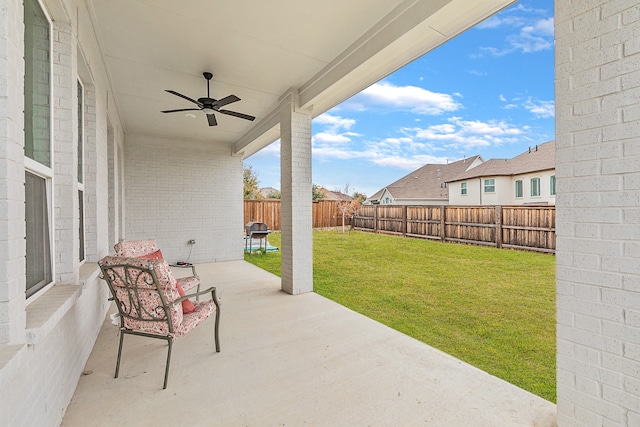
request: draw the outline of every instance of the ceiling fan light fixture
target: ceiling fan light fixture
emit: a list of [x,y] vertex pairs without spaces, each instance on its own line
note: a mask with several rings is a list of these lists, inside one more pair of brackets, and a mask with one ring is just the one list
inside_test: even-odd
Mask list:
[[208,114],[213,114],[215,112],[214,109],[206,107],[202,108],[202,110],[205,114],[210,115]]

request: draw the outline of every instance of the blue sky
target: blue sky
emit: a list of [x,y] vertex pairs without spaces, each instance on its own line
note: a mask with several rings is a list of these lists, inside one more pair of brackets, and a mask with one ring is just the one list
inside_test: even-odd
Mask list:
[[[313,183],[332,190],[344,189],[348,184],[350,193],[358,191],[370,196],[380,189],[427,163],[446,163],[479,154],[485,159],[514,157],[531,147],[554,139],[554,81],[553,0],[522,0],[413,62],[315,119],[312,126]],[[244,160],[257,174],[261,187],[280,188],[279,141]]]

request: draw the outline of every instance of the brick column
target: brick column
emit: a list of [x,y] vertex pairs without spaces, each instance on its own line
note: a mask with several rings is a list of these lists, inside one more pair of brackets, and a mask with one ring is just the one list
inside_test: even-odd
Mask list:
[[97,184],[98,176],[97,128],[96,117],[96,89],[94,85],[88,82],[84,82],[84,187],[85,209],[85,257],[87,261],[92,262],[98,261],[100,257],[97,245],[98,241],[98,214],[100,210],[98,206]]
[[313,291],[312,227],[312,190],[311,135],[311,116],[309,112],[300,111],[296,109],[296,95],[290,92],[281,104],[280,120],[281,136],[281,184],[282,258],[282,289],[291,294],[296,294]]
[[73,65],[77,55],[72,47],[72,27],[67,23],[53,22],[53,50],[52,54],[53,70],[53,107],[54,163],[54,195],[55,253],[54,257],[55,269],[54,282],[59,283],[75,283],[78,279],[79,250],[78,246],[79,232],[77,181],[77,100],[77,79]]
[[556,124],[557,234],[557,402],[559,426],[640,426],[640,97],[640,43],[637,30],[640,26],[640,11],[637,0],[583,2],[571,0],[555,0]]
[[24,144],[24,53],[24,34],[22,2],[11,0],[0,0],[0,82],[0,159],[0,344],[9,343],[18,343],[23,340],[26,317],[24,309],[26,280],[25,271],[25,235]]

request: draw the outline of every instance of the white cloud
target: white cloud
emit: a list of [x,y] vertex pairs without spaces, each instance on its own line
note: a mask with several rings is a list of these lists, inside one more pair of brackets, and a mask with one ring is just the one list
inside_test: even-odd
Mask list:
[[506,45],[502,47],[489,46],[480,48],[480,54],[474,56],[482,56],[486,54],[493,56],[502,56],[514,52],[532,53],[553,48],[554,38],[554,17],[544,17],[550,13],[544,10],[521,7],[515,7],[492,17],[477,25],[476,28],[482,30],[496,30],[509,31],[518,30],[516,32],[506,35],[505,39]]
[[419,114],[436,115],[457,110],[463,106],[454,100],[454,96],[462,96],[458,94],[453,95],[433,92],[416,86],[396,86],[387,82],[381,82],[373,85],[364,90],[357,95],[348,103],[351,108],[361,109],[371,107],[382,107],[386,109],[404,110]]
[[335,144],[348,144],[352,139],[352,137],[361,136],[357,133],[348,131],[357,123],[354,119],[345,118],[328,113],[325,113],[314,119],[314,124],[319,125],[324,125],[324,130],[316,133],[312,137],[313,144],[320,144],[324,143]]
[[553,38],[554,32],[554,18],[548,18],[537,21],[532,25],[523,27],[518,35],[510,35],[507,39],[511,46],[507,51],[511,51],[518,50],[526,53],[535,52],[552,48],[554,43]]
[[401,169],[414,170],[423,166],[426,164],[443,164],[447,162],[447,157],[438,157],[427,155],[418,155],[420,156],[406,157],[395,156],[385,157],[373,160],[376,165],[381,166],[393,167]]
[[555,117],[555,106],[554,101],[546,101],[529,98],[524,105],[524,108],[532,113],[539,118],[550,118]]
[[500,94],[499,97],[500,101],[505,102],[507,102],[507,100],[503,94]]
[[330,129],[335,130],[344,129],[349,130],[357,122],[353,119],[345,118],[328,113],[324,113],[314,119],[314,122],[318,124],[327,125]]
[[[455,152],[474,155],[478,149],[512,143],[521,141],[529,130],[528,126],[517,127],[504,121],[496,120],[485,121],[477,120],[465,120],[460,117],[452,117],[443,122],[426,127],[402,128],[399,135],[377,140],[362,140],[361,135],[347,130],[356,124],[354,120],[326,113],[319,122],[326,127],[313,135],[313,157],[320,161],[357,159],[374,165],[412,170],[427,163],[445,163],[447,158],[437,154],[445,152]],[[543,108],[545,104],[531,100],[529,104]]]
[[448,124],[442,124],[421,128],[405,129],[406,133],[413,136],[417,139],[443,144],[448,148],[455,148],[472,149],[480,147],[486,147],[494,145],[500,145],[517,141],[519,137],[529,130],[528,125],[521,128],[515,127],[503,121],[494,120],[486,122],[475,120],[474,121],[464,120],[459,117],[451,117]]
[[338,143],[346,143],[351,141],[351,138],[350,138],[344,134],[339,134],[328,132],[320,132],[313,135],[313,142]]

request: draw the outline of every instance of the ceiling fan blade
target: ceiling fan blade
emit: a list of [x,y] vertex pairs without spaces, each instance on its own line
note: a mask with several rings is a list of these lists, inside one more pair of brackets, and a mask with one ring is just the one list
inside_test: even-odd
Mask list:
[[172,113],[176,112],[193,111],[199,111],[202,109],[196,108],[189,108],[185,109],[179,109],[160,111],[163,113]]
[[164,90],[167,92],[173,94],[189,101],[199,106],[200,107],[202,107],[202,104],[195,100],[185,95],[184,95],[172,90]]
[[214,114],[207,114],[207,118],[208,120],[209,126],[215,126],[217,125],[217,121]]
[[217,105],[218,107],[222,107],[231,103],[235,102],[240,101],[240,98],[234,95],[229,95],[215,102],[214,105]]
[[227,110],[220,110],[217,112],[224,114],[240,118],[251,121],[255,120],[255,118],[256,117],[245,114],[233,111]]

